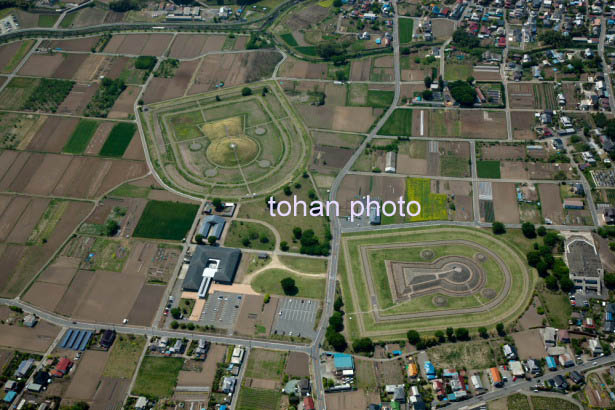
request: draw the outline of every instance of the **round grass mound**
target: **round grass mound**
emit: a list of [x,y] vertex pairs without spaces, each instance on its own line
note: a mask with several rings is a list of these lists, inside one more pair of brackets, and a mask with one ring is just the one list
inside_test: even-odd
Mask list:
[[247,164],[253,161],[259,153],[259,146],[257,142],[251,138],[246,136],[239,136],[235,137],[227,137],[216,139],[209,144],[206,154],[209,160],[215,164],[224,167],[234,167]]

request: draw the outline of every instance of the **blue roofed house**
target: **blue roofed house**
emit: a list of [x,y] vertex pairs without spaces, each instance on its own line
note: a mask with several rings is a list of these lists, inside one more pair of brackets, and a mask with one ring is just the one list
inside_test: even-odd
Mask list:
[[204,218],[198,233],[204,236],[204,238],[208,238],[211,236],[215,236],[219,241],[220,239],[226,222],[224,218],[216,215],[210,215]]
[[557,365],[555,359],[551,356],[547,356],[546,359],[546,363],[549,370],[555,370],[557,369]]
[[339,353],[334,353],[333,356],[334,361],[334,365],[336,373],[344,375],[352,375],[354,372],[354,359],[351,355],[347,354]]
[[12,403],[17,395],[17,392],[13,391],[9,391],[4,397],[3,401],[6,403]]
[[436,378],[436,373],[434,365],[429,361],[426,361],[424,364],[424,369],[427,376],[428,380],[432,380],[432,379]]
[[31,359],[24,360],[22,361],[15,372],[15,376],[19,378],[20,377],[25,377],[30,369],[33,365],[34,363],[34,359],[30,358]]

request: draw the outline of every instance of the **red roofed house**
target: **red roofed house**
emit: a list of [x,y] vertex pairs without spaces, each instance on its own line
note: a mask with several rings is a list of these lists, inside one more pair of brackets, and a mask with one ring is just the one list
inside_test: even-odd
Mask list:
[[307,410],[315,410],[315,406],[312,397],[305,397],[304,400],[304,409]]
[[65,357],[59,361],[55,368],[51,373],[53,376],[61,378],[62,377],[68,373],[73,364],[73,362],[69,359]]
[[500,37],[498,40],[498,47],[506,47],[506,41],[505,37]]

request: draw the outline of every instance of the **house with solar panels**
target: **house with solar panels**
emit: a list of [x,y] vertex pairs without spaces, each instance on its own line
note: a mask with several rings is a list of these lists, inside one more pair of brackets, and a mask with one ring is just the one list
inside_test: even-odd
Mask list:
[[69,329],[64,336],[61,341],[59,346],[62,348],[74,350],[79,351],[84,351],[87,347],[92,337],[92,331],[81,330],[75,329]]
[[241,253],[240,249],[216,247],[202,245],[198,245],[190,260],[190,264],[182,285],[183,290],[189,292],[197,292],[199,298],[205,298],[212,283],[218,283],[228,285],[233,283],[241,258]]

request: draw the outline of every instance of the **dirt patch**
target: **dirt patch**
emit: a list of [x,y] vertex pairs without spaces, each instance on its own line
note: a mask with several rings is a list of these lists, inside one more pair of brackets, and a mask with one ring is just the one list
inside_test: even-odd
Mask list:
[[112,37],[112,38],[104,49],[105,52],[121,54],[142,55],[147,55],[160,56],[166,49],[173,36],[170,34],[120,34]]
[[[12,185],[14,180],[19,176],[24,166],[28,161],[32,154],[28,152],[20,152],[14,159],[0,181],[0,190],[5,191]],[[4,158],[5,154],[1,157]]]
[[134,104],[138,96],[140,91],[140,87],[134,86],[127,86],[126,88],[120,95],[112,107],[109,113],[108,118],[113,119],[126,119],[134,115],[134,109],[133,111]]
[[30,288],[24,298],[24,300],[36,306],[44,309],[50,311],[54,310],[64,294],[66,290],[66,285],[62,285],[37,281]]
[[205,387],[213,385],[214,378],[218,363],[223,362],[226,355],[227,348],[223,345],[215,344],[211,344],[206,360],[200,372],[182,370],[179,373],[177,385],[180,386],[196,386]]
[[295,352],[290,352],[286,364],[286,373],[291,377],[305,378],[309,378],[309,358],[307,354]]
[[71,316],[77,305],[81,302],[93,279],[94,275],[93,271],[80,270],[76,274],[74,278],[61,301],[56,307],[55,311],[65,316]]
[[501,81],[501,76],[499,71],[483,70],[477,70],[476,67],[473,71],[472,76],[478,81]]
[[330,393],[325,395],[326,407],[332,410],[339,410],[358,409],[367,408],[368,405],[372,403],[380,403],[380,398],[378,393],[368,393],[362,390],[355,390],[357,391],[338,393]]
[[481,147],[482,160],[515,160],[522,161],[525,157],[525,147],[522,145],[507,145],[500,144],[496,145],[489,145]]
[[197,57],[209,52],[222,50],[226,37],[225,35],[206,35],[184,34],[180,34],[176,36],[168,55],[173,58],[184,59],[188,59]]
[[537,307],[541,305],[540,300],[535,296],[532,303],[525,312],[519,320],[519,323],[524,331],[533,328],[542,327],[543,325],[544,315],[540,315],[537,311]]
[[58,113],[65,114],[79,115],[82,114],[87,105],[98,90],[99,84],[97,83],[90,83],[86,84],[76,84],[66,98],[58,108]]
[[24,351],[43,353],[47,350],[59,333],[59,328],[47,322],[41,321],[33,328],[19,326],[11,326],[0,323],[0,346],[10,347]]
[[4,267],[0,273],[0,288],[4,288],[10,280],[12,275],[16,270],[19,263],[26,251],[27,247],[22,245],[6,244],[4,248],[0,254],[0,266]]
[[127,318],[128,318],[129,323],[136,325],[150,326],[153,320],[165,290],[165,286],[155,285],[144,285],[137,297],[134,305]]
[[133,179],[146,174],[148,170],[144,162],[140,161],[136,161],[114,160],[110,170],[105,176],[95,196],[100,196],[105,193],[118,186],[123,182],[130,179]]
[[371,66],[371,59],[363,59],[351,62],[350,81],[368,81],[370,76]]
[[37,281],[52,283],[62,285],[69,285],[73,278],[78,268],[80,261],[78,258],[72,258],[64,256],[59,256],[49,267],[42,272]]
[[64,196],[80,198],[88,198],[94,196],[104,177],[111,167],[113,161],[92,157],[75,157],[65,172],[62,178],[55,187],[53,194],[59,196]]
[[65,171],[68,167],[73,158],[69,156],[56,154],[46,154],[36,171],[25,188],[23,192],[40,195],[48,195],[53,189],[62,177]]
[[18,222],[7,237],[7,242],[18,243],[25,243],[28,239],[32,231],[36,226],[41,217],[48,207],[50,200],[43,198],[32,198],[27,206],[20,216]]
[[351,174],[345,176],[341,184],[336,198],[340,205],[340,214],[346,215],[349,214],[350,206],[351,201],[355,200],[357,196],[363,196],[370,193],[371,179],[369,175],[357,175]]
[[538,359],[545,357],[546,353],[544,346],[543,341],[538,329],[534,329],[513,333],[512,336],[516,346],[519,359],[524,361],[531,358]]
[[127,393],[131,380],[115,378],[103,377],[100,383],[100,385],[94,397],[94,401],[91,407],[92,410],[107,410],[110,408],[120,408]]
[[493,183],[493,193],[495,217],[497,221],[505,223],[517,224],[520,222],[519,215],[519,210],[517,204],[517,199],[515,185],[514,183]]
[[307,79],[326,79],[328,68],[326,63],[311,63],[290,57],[285,60],[285,61],[280,67],[278,74],[281,77],[285,77]]
[[72,381],[65,394],[65,397],[76,400],[90,401],[94,396],[100,382],[109,353],[108,351],[101,351],[87,350],[79,362],[77,369],[73,374]]
[[78,71],[80,67],[85,61],[89,56],[86,54],[64,54],[62,63],[58,67],[54,73],[53,77],[65,79],[72,79]]
[[56,70],[64,61],[63,55],[58,53],[59,54],[32,54],[19,71],[19,74],[24,76],[47,77],[52,77]]
[[522,180],[529,179],[529,173],[527,167],[527,163],[523,162],[515,161],[501,161],[500,164],[500,168],[501,178],[508,179],[518,179]]
[[73,79],[78,82],[87,82],[92,81],[96,79],[97,75],[102,69],[104,65],[108,60],[108,57],[96,54],[91,54],[87,58],[81,65],[77,71],[73,76]]
[[543,217],[551,220],[553,224],[562,224],[564,221],[564,215],[563,206],[560,194],[560,189],[558,184],[540,184],[538,187],[541,200]]
[[9,234],[17,223],[20,217],[30,202],[30,198],[18,196],[20,197],[15,197],[6,208],[4,212],[0,218],[0,241],[6,241]]
[[[260,295],[245,295],[234,330],[236,334],[248,336],[254,336],[257,332],[257,326],[262,326],[260,318],[263,312],[264,306],[263,302],[264,298]],[[271,328],[264,328],[264,332],[258,332],[263,336],[268,336]]]
[[69,118],[50,116],[45,121],[43,125],[38,131],[27,146],[27,150],[60,153],[67,142],[77,125],[79,120],[75,118]]
[[152,79],[143,95],[144,104],[166,100],[183,96],[186,89],[192,77],[192,75],[199,63],[198,61],[185,61],[181,62],[173,78],[164,78],[158,77]]
[[97,155],[100,151],[109,134],[115,123],[111,122],[101,122],[97,128],[88,145],[85,151],[85,154],[93,155]]
[[3,72],[7,72],[4,69],[7,65],[12,59],[13,57],[21,47],[24,41],[17,41],[11,43],[0,46],[0,70]]
[[369,130],[377,115],[375,115],[375,110],[369,107],[344,107],[338,106],[334,108],[333,117],[332,129],[340,131],[361,132],[365,132]]
[[455,206],[454,221],[469,221],[473,220],[473,200],[472,196],[468,195],[456,195],[454,201]]
[[341,169],[348,161],[354,152],[353,150],[328,146],[323,146],[315,145],[311,166],[315,170],[322,173],[326,173],[329,171],[333,171]]
[[66,51],[90,51],[93,46],[97,44],[100,38],[98,35],[94,37],[78,38],[74,39],[64,40],[57,40],[49,41],[48,48],[55,49],[60,49]]

